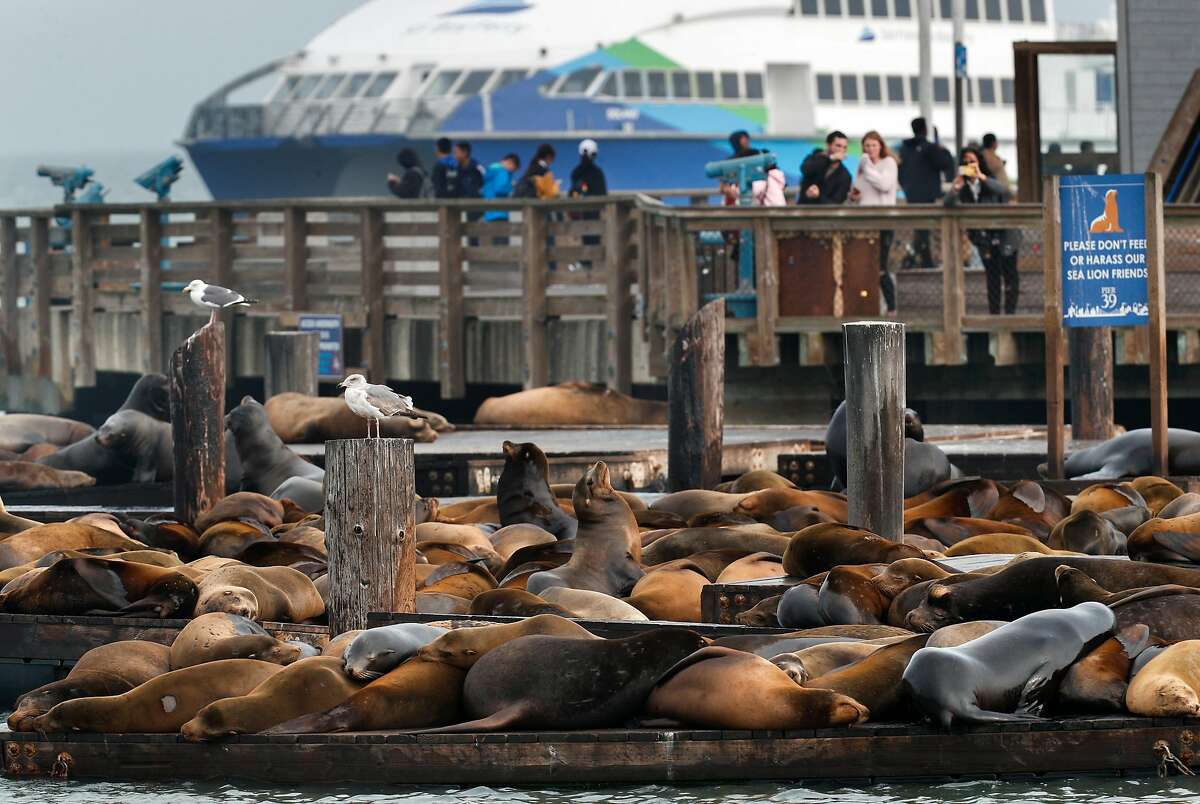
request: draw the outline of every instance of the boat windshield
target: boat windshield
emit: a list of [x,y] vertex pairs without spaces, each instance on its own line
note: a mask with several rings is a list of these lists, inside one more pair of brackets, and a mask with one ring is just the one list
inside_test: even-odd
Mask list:
[[357,96],[370,77],[370,73],[356,73],[351,75],[348,81],[342,86],[338,96],[340,98],[349,98]]
[[395,79],[398,74],[395,72],[385,72],[377,75],[370,83],[363,97],[374,98],[382,96]]

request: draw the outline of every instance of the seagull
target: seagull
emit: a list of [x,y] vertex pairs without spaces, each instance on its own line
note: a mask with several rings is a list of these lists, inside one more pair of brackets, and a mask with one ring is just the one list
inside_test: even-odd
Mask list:
[[375,420],[375,437],[380,438],[380,421],[384,418],[401,415],[411,418],[427,418],[413,408],[413,401],[411,397],[398,394],[386,385],[368,383],[364,376],[356,373],[348,376],[339,386],[346,389],[345,396],[348,407],[357,415],[367,420],[367,437],[371,438],[371,421]]
[[194,279],[182,289],[182,293],[189,293],[192,301],[196,306],[211,308],[210,324],[215,323],[218,310],[238,305],[249,306],[259,302],[254,299],[248,299],[236,291],[216,285],[206,283],[199,279]]

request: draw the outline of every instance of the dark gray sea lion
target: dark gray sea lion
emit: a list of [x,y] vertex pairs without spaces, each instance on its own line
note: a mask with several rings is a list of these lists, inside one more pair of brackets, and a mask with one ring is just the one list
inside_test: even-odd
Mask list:
[[799,629],[822,626],[826,624],[819,605],[819,596],[820,584],[806,583],[796,584],[783,593],[777,606],[776,616],[779,627]]
[[242,470],[241,489],[270,495],[287,480],[297,477],[307,478],[320,482],[324,477],[324,470],[306,461],[286,446],[270,426],[263,406],[249,395],[226,415],[226,424],[233,437]]
[[[925,443],[923,426],[915,410],[905,409],[904,474],[904,496],[909,497],[922,493],[935,485],[952,477],[953,469],[944,452],[935,445]],[[842,401],[831,418],[825,436],[825,449],[836,479],[842,489],[846,486],[847,469],[846,464],[847,443],[846,402]]]
[[[1127,553],[1126,535],[1121,531],[1107,518],[1091,510],[1081,510],[1059,521],[1051,531],[1048,542],[1048,546],[1055,549],[1072,551],[1093,555],[1123,555]],[[1140,510],[1131,506],[1119,510],[1131,509],[1135,511]]]
[[[1093,447],[1079,451],[1067,457],[1065,464],[1065,475],[1071,479],[1112,479],[1124,477],[1149,475],[1153,473],[1153,460],[1150,428],[1129,431]],[[1170,475],[1195,475],[1200,473],[1200,433],[1186,429],[1168,428],[1168,462]]]
[[31,447],[35,445],[48,443],[59,447],[64,447],[77,442],[92,434],[94,430],[91,426],[82,422],[60,417],[35,414],[0,414],[0,449],[17,454],[23,453]]
[[516,444],[506,440],[502,446],[505,457],[505,464],[497,484],[497,502],[501,526],[523,523],[533,524],[551,533],[561,540],[575,538],[577,521],[560,508],[548,482],[548,464],[545,454],[533,443]]
[[954,723],[1004,722],[1039,718],[1045,706],[1054,699],[1060,680],[1070,666],[1113,634],[1116,622],[1113,612],[1102,604],[1089,602],[1064,610],[1039,611],[1016,620],[970,642],[954,648],[923,648],[914,655],[903,675],[903,685],[918,707],[933,721],[948,729]]
[[416,623],[402,623],[393,625],[366,629],[354,639],[343,655],[343,669],[348,676],[360,681],[369,681],[380,677],[415,655],[424,646],[446,633],[447,629]]
[[324,490],[323,481],[307,477],[293,477],[287,479],[270,493],[271,498],[279,500],[290,499],[305,511],[310,513],[324,511]]
[[142,376],[136,381],[119,410],[135,410],[165,422],[170,422],[170,391],[169,380],[165,375],[157,373],[150,373]]

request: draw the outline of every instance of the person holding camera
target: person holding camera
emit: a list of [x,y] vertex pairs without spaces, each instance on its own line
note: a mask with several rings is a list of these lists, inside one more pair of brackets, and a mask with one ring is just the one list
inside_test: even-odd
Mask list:
[[[1004,314],[1011,315],[1016,312],[1019,290],[1019,276],[1017,264],[1018,248],[1018,234],[1011,229],[970,229],[967,237],[978,251],[985,268],[989,311],[993,315],[1000,315],[1002,294]],[[978,149],[968,147],[963,150],[960,160],[958,173],[944,199],[944,206],[951,207],[961,204],[1006,204],[1009,199],[1009,192],[1005,186],[991,176]],[[951,270],[953,266],[946,265],[944,270]]]
[[[898,164],[879,132],[872,130],[864,135],[862,141],[863,157],[859,160],[857,173],[849,197],[850,202],[865,206],[896,206],[898,183]],[[889,255],[894,237],[894,230],[884,229],[879,232],[879,257],[880,285],[888,315],[896,315],[895,285],[889,270]]]

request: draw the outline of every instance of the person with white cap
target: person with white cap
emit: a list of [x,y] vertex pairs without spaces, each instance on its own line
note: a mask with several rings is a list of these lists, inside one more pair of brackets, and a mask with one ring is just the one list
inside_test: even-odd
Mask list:
[[586,139],[579,143],[580,162],[573,170],[570,176],[571,183],[569,195],[573,197],[586,197],[607,195],[606,177],[603,171],[596,163],[598,151],[597,143],[592,139]]

